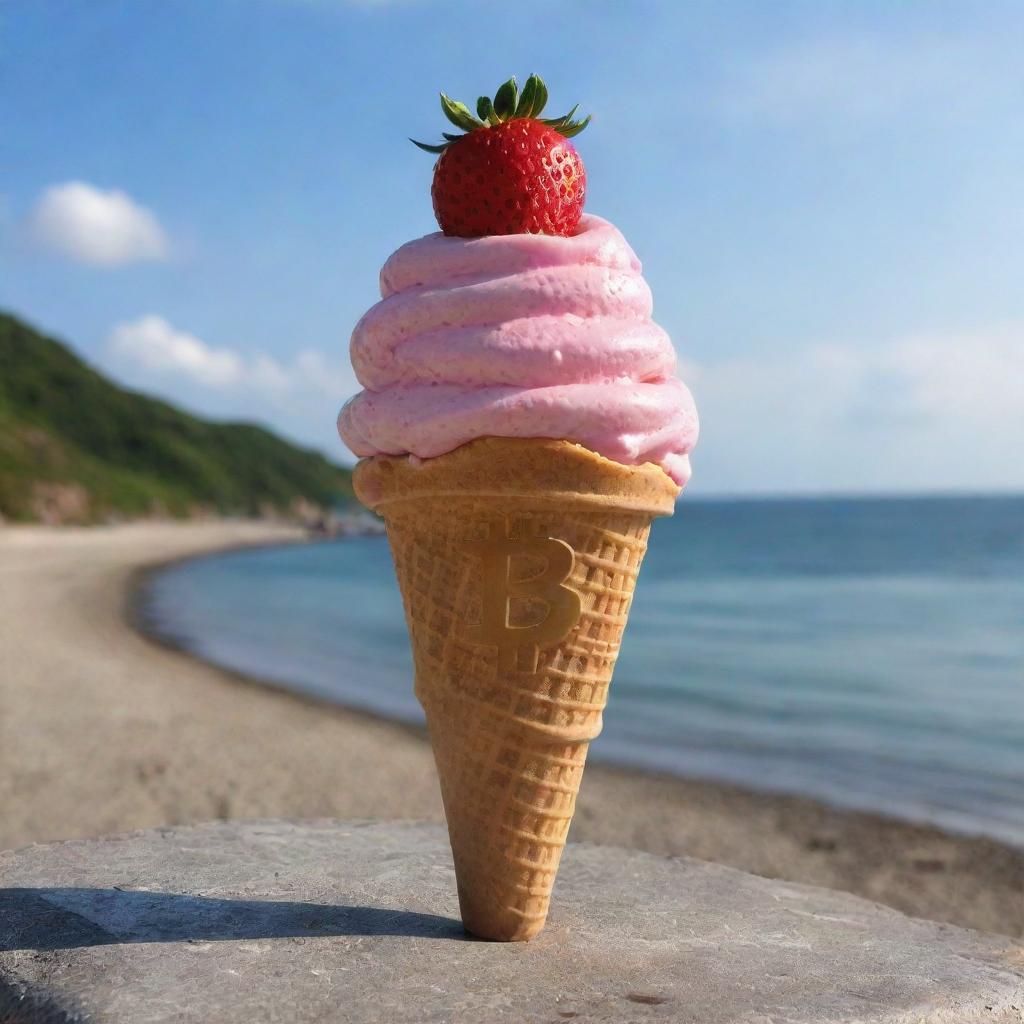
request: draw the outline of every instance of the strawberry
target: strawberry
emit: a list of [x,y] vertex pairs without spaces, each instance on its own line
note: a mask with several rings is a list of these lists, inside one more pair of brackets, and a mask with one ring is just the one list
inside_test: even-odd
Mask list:
[[441,106],[446,117],[466,135],[443,133],[446,142],[436,146],[409,140],[422,149],[440,155],[434,169],[432,196],[435,215],[444,234],[465,237],[529,233],[569,236],[575,231],[581,217],[585,198],[586,176],[583,162],[569,139],[580,133],[590,121],[590,117],[574,122],[576,106],[565,116],[548,120],[539,117],[547,101],[547,88],[538,75],[531,75],[520,94],[514,77],[500,87],[494,98],[480,97],[475,117],[465,105],[441,93]]

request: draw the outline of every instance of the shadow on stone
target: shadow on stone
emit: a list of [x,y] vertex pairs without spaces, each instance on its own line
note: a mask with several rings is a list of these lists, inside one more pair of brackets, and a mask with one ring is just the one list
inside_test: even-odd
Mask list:
[[297,937],[350,936],[396,936],[447,939],[469,939],[458,920],[437,915],[370,906],[337,905],[269,900],[224,899],[148,891],[71,887],[65,888],[13,888],[0,890],[0,951],[73,949],[83,947],[146,942],[219,941]]
[[84,1024],[86,1017],[57,999],[28,989],[21,989],[0,980],[0,1024]]

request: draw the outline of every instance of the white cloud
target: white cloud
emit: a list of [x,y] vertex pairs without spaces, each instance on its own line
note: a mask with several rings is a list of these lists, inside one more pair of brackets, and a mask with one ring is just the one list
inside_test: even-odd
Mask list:
[[196,410],[218,418],[233,417],[268,424],[340,457],[344,454],[333,427],[343,401],[359,387],[340,355],[335,363],[316,350],[301,349],[286,363],[264,353],[251,354],[210,344],[192,334],[178,329],[158,315],[147,315],[115,326],[108,337],[108,355],[116,374],[134,385],[157,391]]
[[231,350],[211,347],[195,336],[176,329],[165,319],[156,315],[149,315],[116,326],[111,333],[109,341],[111,351],[119,358],[135,364],[147,371],[181,376],[205,387],[219,388],[239,386],[249,370],[240,356]]
[[37,247],[57,253],[77,262],[102,267],[112,267],[136,262],[164,260],[170,248],[165,234],[154,214],[117,188],[106,192],[84,182],[73,181],[47,188],[31,213],[28,223],[29,238]]
[[702,413],[702,438],[695,457],[697,486],[702,490],[739,492],[1024,489],[1024,324],[962,333],[925,334],[900,338],[888,344],[864,347],[826,343],[784,355],[747,357],[714,364],[685,367]]
[[147,315],[134,320],[116,325],[109,336],[109,349],[113,356],[151,375],[175,377],[185,382],[218,392],[238,392],[282,402],[315,394],[327,396],[339,403],[355,389],[354,378],[339,367],[331,367],[319,351],[301,349],[289,363],[283,363],[265,354],[248,355],[229,348],[212,346],[194,335],[177,329],[159,315]]

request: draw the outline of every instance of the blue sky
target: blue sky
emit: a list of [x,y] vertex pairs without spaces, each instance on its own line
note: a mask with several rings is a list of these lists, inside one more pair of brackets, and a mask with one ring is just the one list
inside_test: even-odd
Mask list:
[[342,459],[332,417],[356,385],[347,364],[347,334],[375,297],[378,266],[399,243],[434,229],[429,197],[431,161],[405,138],[434,138],[442,128],[437,89],[471,101],[512,73],[544,75],[559,113],[579,100],[595,123],[576,141],[589,169],[588,209],[614,220],[637,250],[654,293],[656,318],[670,331],[703,415],[693,491],[706,493],[1024,489],[1024,61],[1024,3],[961,2],[579,2],[498,4],[321,0],[94,0],[90,3],[10,0],[0,5],[0,304],[68,341],[111,376],[209,415],[258,420]]

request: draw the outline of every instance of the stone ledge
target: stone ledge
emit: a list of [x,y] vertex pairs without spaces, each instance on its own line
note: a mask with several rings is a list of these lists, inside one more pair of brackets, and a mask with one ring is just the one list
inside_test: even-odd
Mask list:
[[232,822],[30,847],[0,856],[0,1024],[113,1024],[379,1021],[396,1022],[584,1022],[675,1021],[696,1024],[797,1024],[838,1021],[901,1024],[1016,1024],[1024,1019],[1024,949],[1005,939],[909,918],[849,895],[764,879],[705,862],[572,843],[566,850],[547,930],[530,944],[491,944],[467,939],[459,926],[453,873],[444,828],[426,824],[351,822]]

